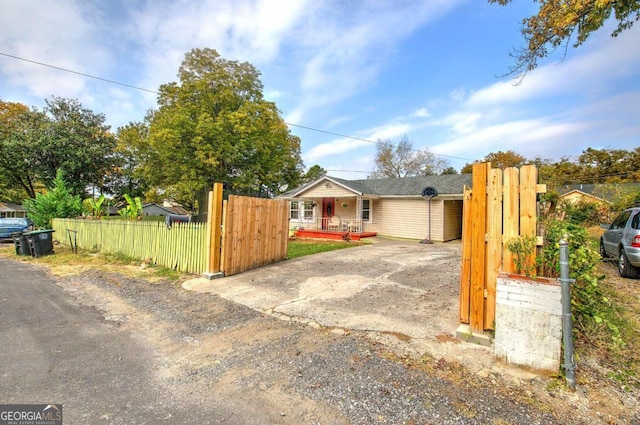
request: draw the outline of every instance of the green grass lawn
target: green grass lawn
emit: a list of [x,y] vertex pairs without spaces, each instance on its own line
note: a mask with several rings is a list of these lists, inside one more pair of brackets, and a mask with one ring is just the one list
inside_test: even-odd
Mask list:
[[295,239],[289,240],[288,247],[288,259],[324,252],[340,249],[349,248],[362,245],[362,242],[348,241],[350,242],[340,241],[310,240]]

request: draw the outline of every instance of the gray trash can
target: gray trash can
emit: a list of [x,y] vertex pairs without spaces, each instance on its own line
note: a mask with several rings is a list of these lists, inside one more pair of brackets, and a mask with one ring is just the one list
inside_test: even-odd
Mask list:
[[53,239],[52,234],[55,231],[51,229],[47,230],[32,231],[24,233],[27,239],[30,249],[31,255],[34,257],[38,257],[55,253],[54,252],[53,247]]

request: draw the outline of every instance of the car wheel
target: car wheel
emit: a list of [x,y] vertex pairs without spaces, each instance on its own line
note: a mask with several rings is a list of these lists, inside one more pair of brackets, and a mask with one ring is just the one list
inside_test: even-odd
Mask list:
[[637,277],[638,273],[638,269],[629,263],[625,253],[624,249],[621,249],[620,251],[618,267],[619,275],[625,278],[633,278]]
[[599,248],[600,254],[602,259],[607,259],[608,257],[608,255],[604,247],[604,244],[602,239],[601,238]]

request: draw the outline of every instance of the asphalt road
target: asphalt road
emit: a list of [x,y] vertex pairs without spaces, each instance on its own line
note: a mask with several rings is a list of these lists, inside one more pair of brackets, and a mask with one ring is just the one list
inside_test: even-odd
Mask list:
[[80,306],[37,267],[0,258],[0,403],[40,404],[45,403],[62,403],[65,425],[76,424],[239,423],[260,423],[259,416],[245,405],[235,407],[230,400],[217,400],[212,395],[207,403],[191,402],[189,397],[161,380],[153,370],[154,350],[128,331],[120,330],[116,322],[108,322],[93,308]]

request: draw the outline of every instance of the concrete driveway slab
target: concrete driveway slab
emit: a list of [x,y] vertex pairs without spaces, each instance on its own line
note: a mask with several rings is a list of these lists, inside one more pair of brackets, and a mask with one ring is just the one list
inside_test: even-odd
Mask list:
[[[377,237],[371,244],[293,259],[221,279],[211,280],[199,278],[184,282],[183,287],[188,290],[214,294],[284,320],[294,320],[321,327],[364,332],[373,339],[393,347],[469,363],[468,352],[489,349],[469,344],[463,344],[452,338],[458,325],[459,282],[461,243],[457,242],[430,244],[420,244],[416,241],[397,241]],[[491,367],[492,355],[472,356],[483,360],[472,360],[478,368]]]

